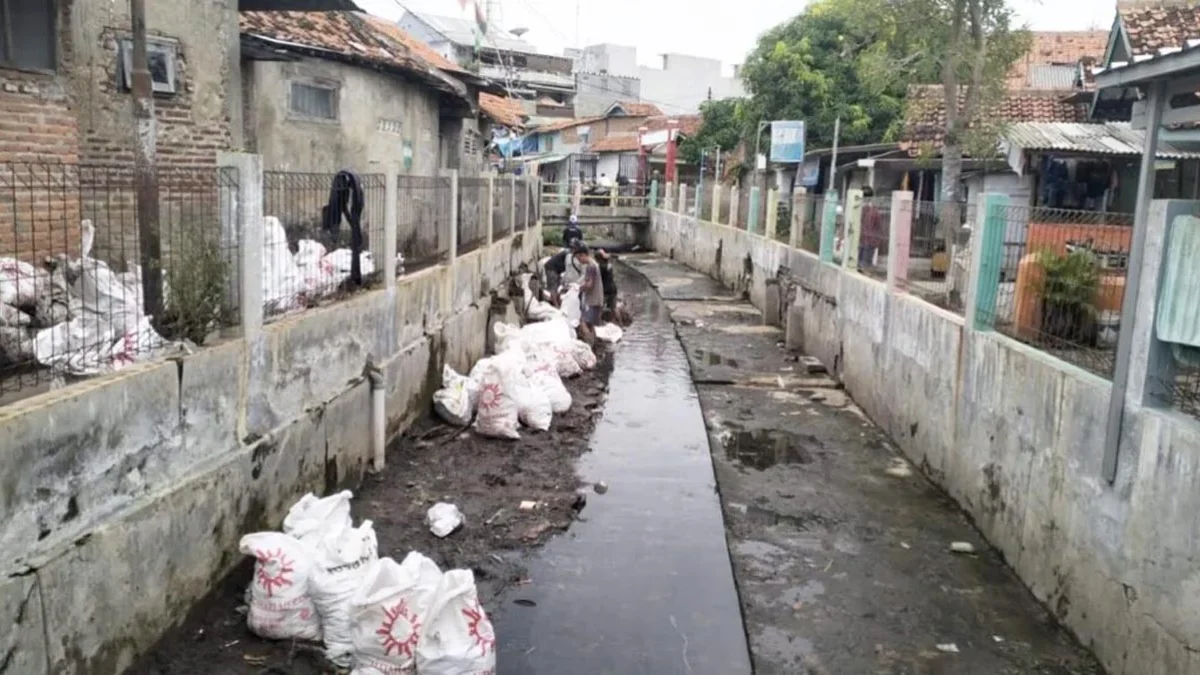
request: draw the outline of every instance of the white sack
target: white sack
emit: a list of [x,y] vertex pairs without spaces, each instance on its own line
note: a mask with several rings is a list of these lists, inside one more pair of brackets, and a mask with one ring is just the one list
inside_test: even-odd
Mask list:
[[562,297],[561,309],[567,318],[569,326],[573,329],[580,325],[582,314],[581,300],[578,285],[572,285],[567,288]]
[[591,370],[595,368],[597,364],[597,359],[591,347],[581,340],[575,339],[572,344],[573,354],[579,366],[584,370]]
[[526,374],[534,388],[543,392],[550,403],[553,414],[564,413],[570,409],[572,402],[572,398],[562,381],[557,371],[556,358],[553,353],[547,353],[543,350],[526,353]]
[[32,305],[49,285],[49,273],[29,263],[8,257],[0,257],[0,304],[21,307]]
[[377,540],[371,521],[366,520],[357,528],[345,530],[337,540],[325,540],[316,546],[315,569],[310,584],[310,593],[321,619],[327,658],[339,666],[349,665],[353,648],[350,627],[349,611],[351,598],[360,587],[371,564],[378,559]]
[[370,566],[362,584],[351,600],[351,620],[355,668],[350,675],[390,675],[413,672],[418,642],[441,581],[442,573],[433,561],[413,551],[399,565],[391,558],[380,559]]
[[312,493],[308,493],[290,508],[283,522],[283,532],[313,546],[318,546],[324,541],[337,542],[344,532],[352,528],[351,509],[350,503],[353,496],[351,491],[346,490],[320,499]]
[[312,571],[312,561],[309,549],[294,537],[274,532],[263,532],[246,535],[240,540],[239,549],[243,554],[256,557],[254,576],[249,589],[249,608],[247,623],[251,631],[263,638],[283,640],[299,639],[316,641],[321,639],[321,624],[313,602],[309,595],[309,582]]
[[306,283],[289,249],[285,230],[277,217],[267,216],[263,220],[262,288],[264,308],[269,312],[285,312],[303,307],[301,295],[306,289]]
[[544,392],[534,387],[524,372],[526,360],[524,349],[518,347],[510,349],[494,357],[495,361],[501,365],[501,373],[503,374],[505,390],[511,394],[517,403],[519,420],[522,424],[533,429],[543,431],[549,430],[552,421],[553,409],[549,400]]
[[610,343],[617,343],[623,336],[623,331],[616,323],[609,323],[594,327],[594,333],[596,338]]
[[454,371],[449,365],[444,365],[443,372],[442,388],[435,392],[433,396],[433,402],[435,410],[442,419],[455,426],[466,426],[470,424],[478,401],[479,386],[475,381]]
[[505,380],[501,364],[496,363],[494,359],[483,359],[472,369],[471,378],[479,383],[480,390],[474,429],[482,435],[496,438],[519,439],[519,413],[516,400],[506,389]]
[[493,625],[478,600],[473,574],[470,570],[451,570],[443,575],[428,619],[421,631],[417,651],[417,672],[421,675],[494,675],[496,666],[496,641]]

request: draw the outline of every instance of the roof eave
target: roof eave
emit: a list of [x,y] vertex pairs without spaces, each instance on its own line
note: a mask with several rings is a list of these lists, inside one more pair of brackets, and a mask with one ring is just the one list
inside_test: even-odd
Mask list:
[[351,0],[238,0],[238,11],[363,11]]

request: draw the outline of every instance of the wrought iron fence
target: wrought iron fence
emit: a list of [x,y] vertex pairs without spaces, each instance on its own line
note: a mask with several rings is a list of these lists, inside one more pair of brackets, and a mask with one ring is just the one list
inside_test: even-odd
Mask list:
[[910,231],[910,253],[907,274],[907,291],[931,303],[952,311],[962,313],[970,264],[970,229],[965,226],[968,212],[966,203],[937,201],[915,201],[913,207],[913,220]]
[[891,197],[871,197],[863,200],[857,251],[850,251],[849,255],[857,255],[858,269],[866,275],[879,279],[887,279],[887,259],[889,252],[891,205]]
[[[380,174],[357,175],[356,184],[340,174],[278,171],[263,171],[264,210],[264,266],[263,289],[265,314],[269,318],[338,298],[379,283],[382,278],[383,261],[376,258],[390,253],[379,249],[384,240],[385,178]],[[359,251],[356,265],[354,250]]]
[[799,219],[801,223],[801,230],[799,238],[800,249],[819,255],[822,223],[826,200],[823,196],[806,195],[799,203],[796,208],[802,211]]
[[458,197],[458,254],[461,255],[475,250],[485,245],[489,235],[490,221],[488,185],[488,178],[460,177]]
[[981,266],[997,275],[994,295],[981,286],[979,306],[982,318],[993,320],[997,331],[1037,347],[1061,359],[1105,377],[1112,377],[1132,232],[1132,217],[1127,214],[1109,214],[1018,206],[994,206],[986,216],[1004,223],[1004,246]]
[[[5,402],[83,377],[109,372],[171,349],[178,340],[201,344],[237,320],[238,299],[237,170],[216,168],[160,169],[146,190],[140,190],[131,166],[0,163],[0,402]],[[139,197],[156,201],[157,228],[141,229],[138,225]]]
[[514,231],[524,231],[528,226],[528,220],[530,216],[531,201],[530,196],[530,185],[528,181],[518,178],[515,185],[514,202]]
[[513,181],[507,176],[496,177],[493,190],[494,238],[499,239],[511,235],[514,231],[514,204],[516,192]]
[[403,274],[435,265],[443,261],[449,255],[449,230],[452,214],[452,187],[450,178],[441,176],[417,176],[403,175],[398,177],[398,214],[397,233],[398,273]]
[[1170,352],[1169,364],[1162,364],[1167,373],[1152,378],[1152,393],[1155,398],[1181,412],[1200,419],[1200,352],[1197,348],[1178,345],[1170,345],[1166,347]]

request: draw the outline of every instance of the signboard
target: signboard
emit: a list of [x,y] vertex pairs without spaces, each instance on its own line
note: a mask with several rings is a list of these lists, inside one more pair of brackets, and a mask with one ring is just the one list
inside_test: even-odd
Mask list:
[[808,188],[814,188],[819,184],[820,165],[819,160],[809,160],[804,162],[800,170],[800,174],[799,185]]
[[771,126],[771,147],[770,158],[772,162],[785,163],[799,163],[803,161],[805,150],[805,142],[806,138],[804,121],[772,121]]

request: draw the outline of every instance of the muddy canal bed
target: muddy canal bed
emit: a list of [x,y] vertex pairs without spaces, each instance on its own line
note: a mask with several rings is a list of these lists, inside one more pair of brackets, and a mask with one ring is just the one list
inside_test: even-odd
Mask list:
[[[576,474],[576,459],[588,449],[588,441],[604,403],[613,362],[611,349],[597,346],[598,368],[565,382],[574,402],[568,413],[555,416],[550,432],[540,433],[522,429],[521,441],[492,440],[427,419],[413,427],[389,453],[386,471],[368,477],[353,499],[355,522],[372,519],[382,555],[400,559],[413,549],[430,557],[444,569],[474,569],[481,602],[490,612],[503,591],[529,583],[524,564],[525,553],[568,527],[579,514],[589,493]],[[251,578],[252,561],[248,558],[190,612],[184,623],[168,632],[155,648],[141,658],[127,673],[139,675],[326,674],[340,671],[324,659],[320,645],[262,640],[246,629],[244,591]],[[428,508],[438,501],[454,502],[464,513],[465,526],[445,539],[437,539],[423,522]],[[520,510],[522,501],[543,502],[535,511]]]

